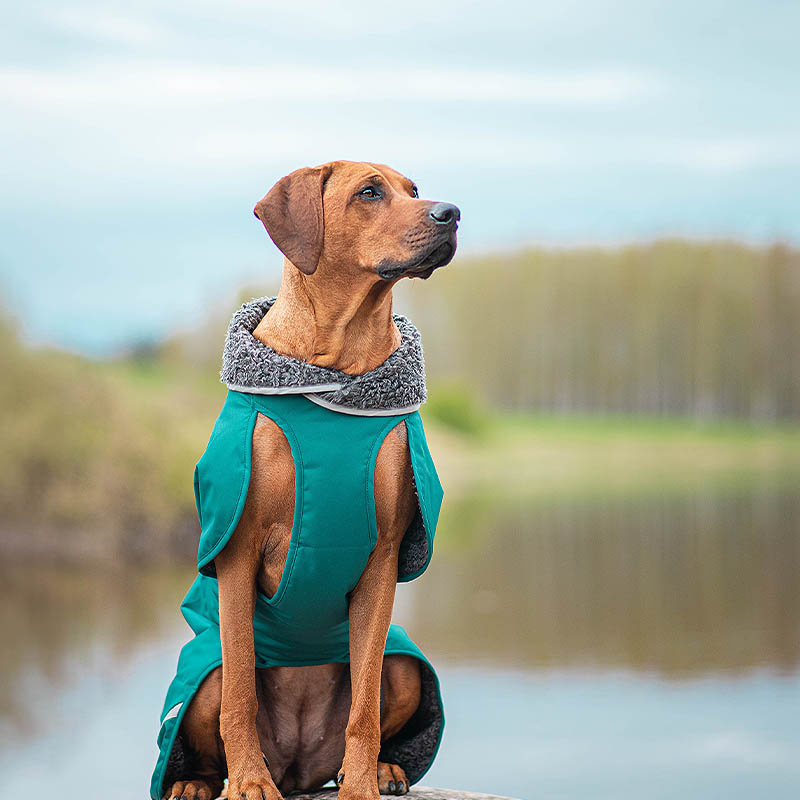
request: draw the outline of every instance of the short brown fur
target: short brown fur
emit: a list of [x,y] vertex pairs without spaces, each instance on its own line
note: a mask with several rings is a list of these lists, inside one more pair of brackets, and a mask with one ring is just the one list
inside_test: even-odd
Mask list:
[[[255,669],[252,621],[257,589],[272,597],[279,584],[289,548],[294,512],[294,464],[286,437],[272,421],[260,415],[253,433],[251,483],[241,519],[227,546],[215,559],[219,588],[223,665],[207,677],[187,710],[182,727],[192,779],[175,783],[165,796],[209,800],[220,793],[224,776],[229,778],[228,797],[246,800],[278,800],[283,792],[314,790],[333,778],[339,782],[341,800],[376,800],[380,792],[407,793],[408,779],[398,765],[377,763],[381,742],[398,732],[415,712],[420,700],[421,676],[416,659],[383,653],[394,601],[400,543],[417,510],[405,423],[398,424],[380,446],[375,468],[375,502],[378,542],[349,601],[351,664]],[[275,303],[253,334],[278,352],[354,375],[376,368],[400,345],[400,335],[392,317],[392,287],[401,276],[426,276],[453,258],[456,225],[430,222],[431,202],[418,200],[412,181],[384,165],[336,161],[316,168],[299,170],[280,180],[254,210],[285,258],[281,288]],[[366,184],[380,189],[378,200],[360,193]]]

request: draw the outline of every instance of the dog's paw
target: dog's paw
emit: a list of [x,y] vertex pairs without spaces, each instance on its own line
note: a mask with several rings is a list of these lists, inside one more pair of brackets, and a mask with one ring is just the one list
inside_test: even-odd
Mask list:
[[377,780],[373,783],[372,773],[371,770],[366,774],[361,771],[355,772],[351,771],[346,773],[345,769],[343,766],[336,778],[336,783],[339,788],[338,796],[338,800],[379,800],[380,797],[377,785]]
[[377,771],[379,792],[383,794],[402,795],[407,793],[409,789],[409,782],[403,769],[397,765],[382,762],[378,762],[377,767]]
[[229,772],[228,796],[229,800],[284,800],[275,784],[265,764],[254,764],[251,769],[245,768]]
[[229,783],[228,796],[231,800],[282,800],[284,799],[272,780],[254,779],[247,779],[234,784]]
[[175,782],[169,792],[164,796],[164,800],[211,800],[215,797],[210,787],[205,781],[199,780],[193,780],[191,781],[181,781]]

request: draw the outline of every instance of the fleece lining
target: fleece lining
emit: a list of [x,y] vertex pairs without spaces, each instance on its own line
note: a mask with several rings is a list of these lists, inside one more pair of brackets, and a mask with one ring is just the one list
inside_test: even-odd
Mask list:
[[420,333],[405,316],[394,314],[393,319],[401,335],[401,345],[382,364],[364,374],[355,376],[333,369],[318,366],[277,352],[256,338],[252,333],[276,301],[274,297],[262,297],[248,302],[235,312],[231,320],[224,349],[221,378],[228,388],[238,391],[262,394],[300,393],[324,406],[343,413],[375,415],[388,415],[416,411],[426,399],[425,368]]

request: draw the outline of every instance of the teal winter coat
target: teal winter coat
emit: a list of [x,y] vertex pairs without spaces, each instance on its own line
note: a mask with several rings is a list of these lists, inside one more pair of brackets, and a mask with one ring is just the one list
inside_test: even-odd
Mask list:
[[[178,734],[185,710],[205,677],[222,663],[219,622],[218,591],[213,559],[225,547],[241,517],[249,485],[252,435],[258,413],[270,418],[286,434],[295,466],[295,510],[289,550],[279,587],[272,598],[258,592],[253,624],[257,668],[349,662],[348,595],[358,582],[377,538],[374,498],[374,469],[379,447],[392,427],[405,420],[418,504],[417,515],[405,535],[400,552],[398,581],[409,581],[420,575],[430,562],[442,491],[426,442],[418,410],[345,413],[311,393],[265,393],[250,387],[244,391],[230,389],[205,451],[195,469],[194,487],[201,531],[198,555],[199,573],[180,608],[195,636],[181,650],[176,673],[166,695],[158,738],[159,755],[151,783],[151,798],[159,800],[174,780],[182,779],[182,742]],[[403,767],[411,784],[419,780],[430,767],[440,744],[444,719],[438,680],[431,664],[399,625],[391,625],[384,652],[408,654],[420,660],[423,679],[421,705],[403,729],[383,744],[380,759]]]

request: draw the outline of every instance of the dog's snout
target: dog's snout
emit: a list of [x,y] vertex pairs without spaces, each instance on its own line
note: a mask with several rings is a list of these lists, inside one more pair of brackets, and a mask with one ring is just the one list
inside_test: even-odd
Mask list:
[[460,211],[458,207],[452,204],[443,202],[433,204],[429,211],[430,217],[438,224],[446,225],[447,224],[453,224],[460,220]]

